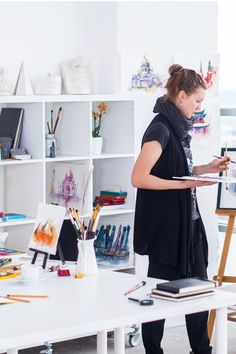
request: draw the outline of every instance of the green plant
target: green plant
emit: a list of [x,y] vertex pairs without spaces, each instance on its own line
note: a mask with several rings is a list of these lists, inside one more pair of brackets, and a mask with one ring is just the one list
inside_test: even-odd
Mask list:
[[92,136],[96,138],[97,137],[101,137],[100,132],[101,134],[101,128],[103,119],[103,115],[107,113],[108,109],[108,104],[105,102],[100,102],[97,106],[97,111],[93,111],[92,113],[93,119],[93,125]]

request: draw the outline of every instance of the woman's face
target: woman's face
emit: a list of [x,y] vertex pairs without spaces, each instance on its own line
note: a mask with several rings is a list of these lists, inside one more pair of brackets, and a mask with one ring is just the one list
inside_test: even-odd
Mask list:
[[193,94],[189,95],[188,95],[183,91],[180,92],[178,96],[176,104],[180,110],[186,118],[190,118],[193,114],[201,109],[201,103],[202,103],[204,99],[206,94],[206,90],[201,87],[199,87]]

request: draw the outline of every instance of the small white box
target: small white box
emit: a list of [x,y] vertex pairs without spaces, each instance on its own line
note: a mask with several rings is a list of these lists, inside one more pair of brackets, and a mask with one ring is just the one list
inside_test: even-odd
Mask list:
[[34,88],[35,94],[40,95],[56,95],[61,94],[61,77],[59,76],[53,76],[49,74],[45,76],[40,76],[36,77],[35,82],[35,86]]

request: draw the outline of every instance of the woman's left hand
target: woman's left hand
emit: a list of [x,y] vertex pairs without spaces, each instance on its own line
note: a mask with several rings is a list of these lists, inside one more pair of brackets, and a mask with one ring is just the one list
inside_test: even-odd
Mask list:
[[229,167],[230,162],[230,158],[229,156],[225,156],[221,158],[216,158],[214,159],[206,165],[208,174],[209,173],[218,173],[227,170]]

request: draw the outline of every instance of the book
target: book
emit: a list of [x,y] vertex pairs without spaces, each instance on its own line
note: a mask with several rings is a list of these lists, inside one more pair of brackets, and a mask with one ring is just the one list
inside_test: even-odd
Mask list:
[[10,258],[18,256],[25,256],[28,255],[24,252],[12,249],[6,248],[0,248],[0,259]]
[[19,147],[23,123],[24,108],[14,108],[4,107],[1,109],[0,120],[0,136],[3,137],[10,137],[14,140],[13,141],[11,148],[15,149]]
[[[151,293],[153,294],[176,298],[184,296],[183,295],[183,293],[171,293],[167,291],[163,291],[155,289],[152,289]],[[185,296],[189,296],[193,295],[207,292],[215,290],[209,289],[208,288],[206,289],[198,290],[185,292],[184,295]]]
[[14,213],[5,213],[3,217],[0,218],[0,223],[3,222],[5,222],[11,220],[15,220],[22,219],[26,218],[26,215],[22,214]]
[[118,196],[127,197],[127,192],[123,191],[117,192],[107,190],[103,190],[101,191],[100,192],[100,196],[115,196],[113,197]]
[[225,183],[229,184],[230,183],[236,183],[236,178],[234,177],[218,176],[200,175],[197,175],[193,176],[183,176],[179,177],[173,176],[174,179],[187,180],[191,180],[207,182]]
[[165,296],[166,295],[156,294],[151,293],[150,296],[152,298],[160,299],[168,301],[174,301],[178,302],[182,301],[191,300],[203,297],[208,296],[214,295],[215,292],[212,290],[209,291],[201,293],[197,293],[189,295],[185,295],[177,297]]
[[179,293],[183,294],[192,291],[194,291],[206,289],[210,289],[216,287],[216,282],[214,281],[203,278],[195,277],[191,277],[193,278],[186,278],[175,280],[165,282],[157,284],[156,286],[156,290],[159,290],[171,293]]

